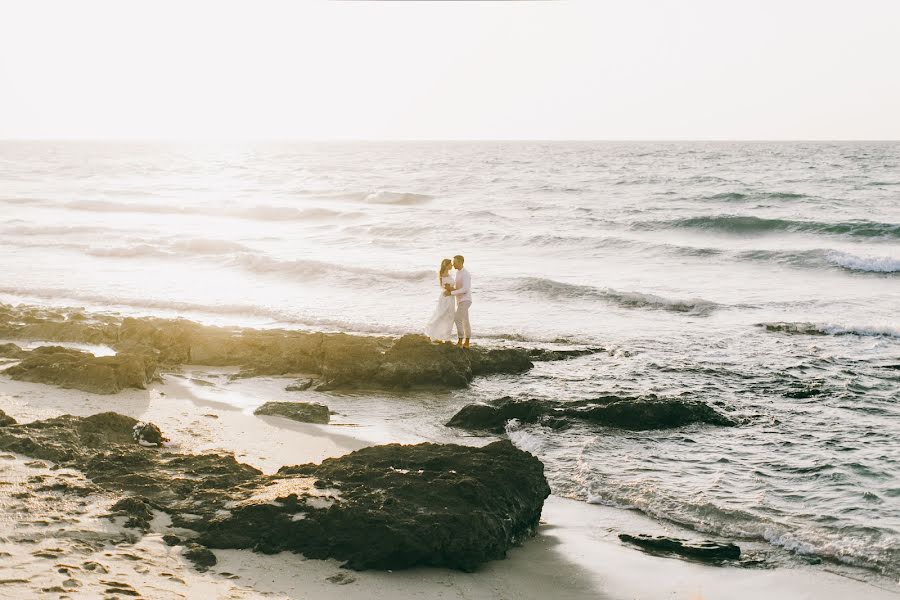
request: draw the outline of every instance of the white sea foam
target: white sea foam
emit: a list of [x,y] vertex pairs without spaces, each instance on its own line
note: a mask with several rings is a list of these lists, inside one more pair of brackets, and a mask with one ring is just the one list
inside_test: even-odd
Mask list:
[[826,259],[831,263],[849,270],[871,272],[891,273],[900,272],[900,258],[886,257],[857,256],[846,252],[832,251],[826,254]]
[[432,197],[427,195],[421,194],[401,192],[381,191],[366,194],[362,201],[372,204],[414,205],[426,203],[430,201]]

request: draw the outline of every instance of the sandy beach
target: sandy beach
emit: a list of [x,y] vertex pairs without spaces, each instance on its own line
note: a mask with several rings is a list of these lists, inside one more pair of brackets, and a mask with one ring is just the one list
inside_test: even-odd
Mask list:
[[[103,516],[116,498],[111,494],[77,504],[56,492],[53,484],[83,481],[82,474],[6,452],[0,458],[5,469],[0,494],[3,511],[0,574],[0,598],[38,597],[87,598],[126,594],[152,598],[499,598],[572,598],[651,599],[779,598],[790,599],[898,598],[896,590],[878,587],[820,567],[759,569],[705,566],[676,559],[650,556],[619,543],[615,533],[623,530],[673,534],[672,529],[632,512],[581,503],[552,495],[546,502],[537,536],[509,552],[507,559],[488,563],[473,574],[427,567],[393,572],[345,570],[335,560],[308,560],[296,554],[261,555],[245,550],[215,550],[218,563],[206,573],[197,572],[181,555],[182,546],[167,547],[161,536],[174,531],[160,513],[148,534],[140,536]],[[238,459],[271,473],[284,465],[319,461],[391,438],[391,431],[340,414],[333,425],[315,425],[295,422],[279,417],[259,417],[233,403],[251,389],[263,395],[282,388],[288,380],[276,377],[228,384],[227,370],[186,367],[181,373],[168,373],[145,390],[128,390],[109,397],[31,383],[0,380],[0,408],[21,423],[67,413],[82,416],[112,410],[157,424],[171,440],[171,447],[183,452],[232,451]]]

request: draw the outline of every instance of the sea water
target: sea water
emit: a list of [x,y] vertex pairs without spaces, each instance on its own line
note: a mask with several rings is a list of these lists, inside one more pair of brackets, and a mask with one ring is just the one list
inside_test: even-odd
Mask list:
[[[554,493],[592,502],[627,507],[714,536],[770,542],[793,553],[856,565],[897,579],[900,567],[900,143],[675,143],[497,142],[242,144],[215,145],[81,142],[1,142],[0,152],[0,301],[69,306],[131,314],[181,315],[211,323],[391,334],[421,331],[437,301],[440,259],[462,253],[473,278],[472,333],[476,344],[589,344],[605,351],[567,362],[541,363],[524,376],[480,379],[466,392],[352,399],[359,410],[445,441],[464,435],[442,425],[464,403],[509,395],[567,401],[612,394],[682,397],[714,403],[743,422],[736,429],[701,426],[645,433],[583,426],[564,431],[512,426],[508,436],[543,459]],[[335,398],[350,413],[354,403]]]

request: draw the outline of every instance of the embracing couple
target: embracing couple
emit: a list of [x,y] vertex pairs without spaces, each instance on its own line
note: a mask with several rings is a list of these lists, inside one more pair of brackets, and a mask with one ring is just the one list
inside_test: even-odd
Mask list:
[[441,289],[437,307],[425,329],[425,334],[435,341],[444,342],[450,340],[454,322],[456,326],[458,340],[457,345],[467,349],[470,343],[471,331],[469,320],[469,309],[472,303],[471,286],[471,277],[468,271],[464,266],[464,257],[460,255],[455,255],[452,261],[452,265],[456,270],[455,277],[450,273],[451,259],[443,259],[440,265],[438,276]]

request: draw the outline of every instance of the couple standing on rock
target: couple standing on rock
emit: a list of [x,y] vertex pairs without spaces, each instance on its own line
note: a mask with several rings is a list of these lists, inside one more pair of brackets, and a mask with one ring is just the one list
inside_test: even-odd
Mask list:
[[452,261],[452,265],[456,270],[455,277],[450,274],[451,260],[446,258],[442,260],[439,270],[439,284],[442,290],[435,310],[425,329],[425,334],[435,341],[445,342],[450,340],[454,323],[456,327],[458,339],[457,346],[468,348],[470,344],[471,330],[469,319],[469,309],[472,303],[471,284],[471,275],[464,266],[464,257],[460,255],[455,255]]

